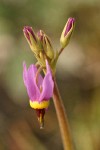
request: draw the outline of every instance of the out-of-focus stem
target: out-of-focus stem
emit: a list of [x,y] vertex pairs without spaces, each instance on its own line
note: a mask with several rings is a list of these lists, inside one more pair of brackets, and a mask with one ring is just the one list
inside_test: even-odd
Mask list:
[[59,56],[62,52],[64,48],[61,48],[58,53]]
[[55,77],[54,79],[54,88],[53,99],[56,111],[59,124],[61,135],[63,143],[64,149],[65,150],[72,150],[72,143],[70,134],[68,121],[65,111],[63,103],[60,95],[56,81]]

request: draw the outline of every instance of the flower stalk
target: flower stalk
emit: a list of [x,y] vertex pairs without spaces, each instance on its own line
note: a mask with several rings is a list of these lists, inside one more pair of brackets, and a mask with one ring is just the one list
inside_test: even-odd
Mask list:
[[65,109],[60,95],[56,81],[55,76],[54,78],[54,86],[53,99],[54,105],[55,107],[58,120],[61,134],[62,139],[64,148],[64,150],[72,150],[72,144],[70,132],[68,121],[67,116],[65,112]]
[[64,48],[61,48],[58,53],[59,57],[62,52]]

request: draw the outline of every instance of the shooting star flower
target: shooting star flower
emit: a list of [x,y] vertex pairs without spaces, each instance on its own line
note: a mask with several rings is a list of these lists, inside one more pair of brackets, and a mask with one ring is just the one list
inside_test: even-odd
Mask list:
[[42,128],[43,127],[44,119],[45,110],[47,109],[49,105],[49,101],[53,94],[53,92],[54,82],[53,82],[51,70],[47,60],[46,61],[46,73],[44,77],[44,79],[41,75],[39,71],[36,66],[32,64],[32,66],[31,64],[27,70],[27,68],[25,62],[23,65],[23,77],[24,83],[26,87],[29,98],[30,98],[29,103],[30,101],[30,106],[35,109],[36,109],[37,115],[38,115],[38,119],[40,123],[40,127]]

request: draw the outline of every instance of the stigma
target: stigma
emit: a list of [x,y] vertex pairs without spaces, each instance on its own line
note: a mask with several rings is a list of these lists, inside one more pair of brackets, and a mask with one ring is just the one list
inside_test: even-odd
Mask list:
[[38,119],[40,125],[40,129],[43,129],[44,127],[44,121],[45,109],[36,109],[36,111]]

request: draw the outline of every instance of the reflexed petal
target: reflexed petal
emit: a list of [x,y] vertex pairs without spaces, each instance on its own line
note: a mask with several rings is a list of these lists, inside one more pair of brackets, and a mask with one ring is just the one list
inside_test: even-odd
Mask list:
[[41,87],[43,80],[43,78],[40,73],[38,76],[38,83],[37,84],[40,89],[40,85]]
[[46,60],[46,64],[47,72],[45,76],[43,81],[42,88],[43,89],[39,99],[39,101],[46,100],[50,99],[52,97],[54,84],[52,77],[51,71],[49,65],[47,61]]
[[[32,64],[31,66],[30,64],[30,68],[29,66],[28,71],[32,69],[32,74],[34,78],[35,81],[36,72],[38,71],[36,66]],[[40,89],[40,85],[42,85],[43,79],[43,78],[40,73],[38,76],[38,83],[37,84]]]
[[40,96],[40,92],[38,87],[36,83],[35,76],[37,69],[35,65],[30,65],[29,69],[27,70],[26,71],[26,67],[24,63],[24,68],[23,75],[25,86],[26,86],[29,97],[32,101],[37,100],[38,100],[39,96]]
[[50,73],[52,78],[51,70],[47,60],[46,61],[46,65],[47,73]]
[[25,62],[23,62],[23,78],[25,86],[27,85],[27,80],[26,82],[27,78],[27,70]]
[[31,73],[33,77],[35,77],[37,70],[36,66],[32,64],[29,66],[27,73],[28,72],[30,72]]

